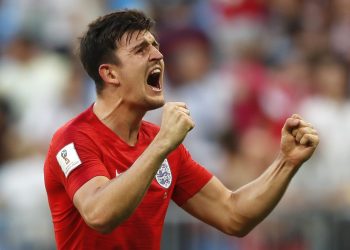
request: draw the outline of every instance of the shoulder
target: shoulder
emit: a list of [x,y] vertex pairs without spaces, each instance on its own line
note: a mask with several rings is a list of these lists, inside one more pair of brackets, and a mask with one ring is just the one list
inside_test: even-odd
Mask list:
[[89,134],[93,133],[94,129],[91,123],[91,112],[90,108],[88,109],[72,119],[58,129],[53,136],[51,141],[50,148],[53,149],[57,149],[57,147],[61,147],[73,141],[80,141],[80,139],[87,138]]
[[100,151],[97,146],[93,138],[95,138],[98,133],[94,128],[94,124],[90,122],[93,121],[89,116],[89,109],[88,109],[71,120],[59,128],[53,136],[47,153],[45,165],[45,169],[54,167],[59,165],[55,163],[60,163],[61,167],[68,165],[63,162],[76,162],[73,164],[80,164],[80,158],[93,155],[100,155]]

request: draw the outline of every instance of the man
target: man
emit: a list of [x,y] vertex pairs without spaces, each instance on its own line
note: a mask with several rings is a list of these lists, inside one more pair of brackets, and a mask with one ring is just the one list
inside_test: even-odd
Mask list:
[[[44,167],[46,188],[54,225],[56,240],[58,249],[159,249],[163,222],[170,199],[194,216],[228,234],[238,236],[244,236],[270,212],[280,199],[291,179],[303,162],[311,156],[318,143],[318,136],[316,131],[297,114],[287,120],[282,131],[281,149],[277,158],[261,177],[234,192],[225,188],[221,182],[193,160],[181,143],[194,125],[185,103],[178,102],[165,104],[163,93],[163,84],[164,62],[156,40],[150,31],[152,21],[139,12],[126,10],[109,14],[93,22],[81,40],[80,49],[81,60],[87,72],[95,80],[97,92],[96,102],[87,110],[69,122],[57,131],[52,140]],[[146,112],[164,106],[161,128],[141,120]]]

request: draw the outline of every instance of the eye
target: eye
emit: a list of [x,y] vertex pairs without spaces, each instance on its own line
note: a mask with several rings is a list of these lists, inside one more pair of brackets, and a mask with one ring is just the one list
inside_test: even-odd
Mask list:
[[139,48],[136,52],[136,54],[144,54],[149,46],[143,46]]
[[144,52],[144,48],[141,48],[137,50],[136,53],[136,54],[140,54]]

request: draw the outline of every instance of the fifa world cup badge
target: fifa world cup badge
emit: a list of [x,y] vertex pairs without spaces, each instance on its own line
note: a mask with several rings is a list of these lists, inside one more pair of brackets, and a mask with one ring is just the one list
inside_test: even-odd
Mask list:
[[67,151],[66,150],[62,150],[61,155],[61,156],[64,160],[67,165],[70,161],[67,157]]
[[68,176],[70,172],[81,164],[81,161],[74,146],[74,143],[70,143],[64,147],[57,153],[56,158],[60,166],[66,177],[68,177]]

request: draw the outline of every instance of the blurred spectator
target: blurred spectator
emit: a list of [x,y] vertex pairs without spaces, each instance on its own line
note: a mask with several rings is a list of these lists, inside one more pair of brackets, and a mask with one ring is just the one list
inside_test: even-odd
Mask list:
[[6,99],[0,98],[0,169],[2,165],[3,164],[10,160],[14,157],[14,147],[15,149],[17,143],[16,138],[11,128],[13,124],[14,120],[14,115],[9,103]]
[[230,60],[239,56],[242,51],[250,50],[252,47],[256,47],[256,41],[260,40],[264,30],[266,8],[266,2],[259,0],[226,1],[218,0],[209,1],[210,5],[213,10],[214,22],[214,27],[210,32],[217,48],[221,61]]
[[45,250],[54,249],[54,238],[47,201],[45,189],[43,183],[42,163],[44,159],[39,156],[33,155],[33,156],[3,164],[0,170],[0,245],[1,249],[28,249]]
[[335,0],[331,1],[331,5],[332,21],[330,27],[330,40],[332,48],[336,52],[341,55],[346,59],[349,64],[350,62],[350,2],[345,0]]
[[293,58],[291,56],[279,65],[268,68],[269,73],[266,85],[261,91],[259,99],[259,103],[262,111],[268,122],[268,128],[272,129],[273,137],[280,140],[280,134],[284,121],[290,116],[297,111],[301,102],[310,95],[311,87],[311,78],[310,65],[308,61],[295,55]]
[[[1,141],[4,145],[3,153],[6,154],[0,167],[0,202],[1,206],[0,221],[0,230],[5,239],[0,239],[0,248],[11,249],[53,249],[53,233],[43,181],[43,175],[42,166],[48,143],[55,128],[72,117],[75,113],[82,109],[83,91],[83,76],[78,66],[73,69],[74,61],[65,56],[47,51],[37,45],[32,37],[22,36],[17,37],[6,49],[3,56],[0,60],[0,96],[9,101],[9,106],[13,108],[15,122],[11,122],[11,129],[8,129],[8,122],[4,121],[4,128]],[[1,111],[6,112],[7,107],[3,105]],[[17,232],[21,232],[20,237]]]
[[161,32],[165,31],[165,33],[168,29],[172,29],[171,30],[184,28],[192,25],[194,21],[195,17],[193,10],[193,5],[195,0],[164,0],[153,0],[153,10],[152,10],[154,18],[157,22],[157,29]]
[[279,144],[275,141],[271,139],[273,136],[269,130],[263,127],[258,125],[254,126],[251,126],[243,132],[239,134],[229,133],[222,136],[222,144],[225,155],[225,163],[221,171],[220,177],[226,186],[232,190],[235,190],[258,177],[272,161],[275,157]]
[[34,151],[45,152],[50,138],[55,128],[69,118],[62,110],[59,110],[63,103],[62,102],[71,72],[70,62],[60,55],[42,50],[35,43],[30,37],[25,37],[21,36],[16,38],[6,49],[4,55],[0,60],[0,95],[8,99],[13,107],[17,121],[14,127],[21,138],[21,143],[18,147],[19,152],[25,153]]
[[330,208],[341,207],[350,205],[350,189],[349,185],[350,171],[348,166],[349,158],[348,150],[350,147],[350,113],[349,90],[349,65],[339,58],[331,54],[327,54],[318,60],[313,73],[315,88],[315,94],[306,100],[301,107],[300,112],[305,118],[316,125],[322,140],[317,157],[309,163],[311,165],[303,170],[303,175],[304,185],[310,193],[308,198],[322,202],[325,207]]

